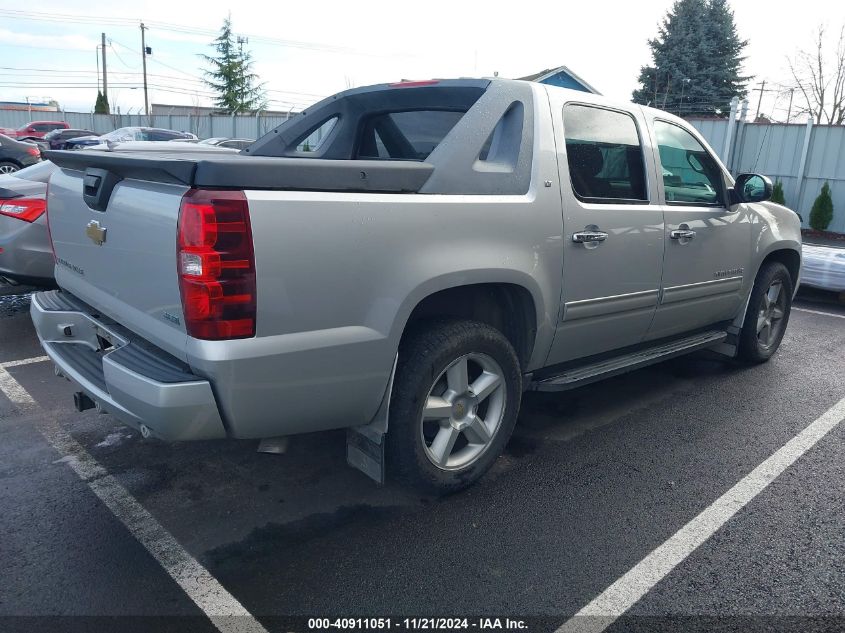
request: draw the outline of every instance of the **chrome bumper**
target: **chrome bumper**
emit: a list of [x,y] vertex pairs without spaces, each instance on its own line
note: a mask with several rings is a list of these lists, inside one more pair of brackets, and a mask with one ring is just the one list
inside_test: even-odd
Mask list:
[[74,383],[104,410],[147,435],[170,441],[225,438],[226,432],[209,382],[191,373],[188,366],[145,342],[133,338],[118,325],[94,314],[85,305],[61,290],[33,294],[30,312],[39,339],[45,351],[63,375]]

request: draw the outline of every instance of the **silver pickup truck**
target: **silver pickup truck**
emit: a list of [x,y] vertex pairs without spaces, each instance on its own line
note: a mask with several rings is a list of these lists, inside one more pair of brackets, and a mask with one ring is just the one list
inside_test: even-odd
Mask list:
[[562,391],[705,347],[749,363],[765,362],[775,353],[784,334],[800,272],[800,229],[796,213],[768,201],[772,183],[753,173],[733,179],[693,128],[665,112],[545,85],[517,81],[461,79],[390,84],[349,90],[318,103],[234,156],[48,152],[60,169],[50,179],[47,208],[60,290],[33,295],[31,313],[41,342],[60,374],[77,384],[76,407],[104,410],[149,436],[170,440],[271,437],[347,427],[347,461],[380,482],[387,476],[429,490],[452,491],[471,484],[490,467],[511,436],[524,390]]

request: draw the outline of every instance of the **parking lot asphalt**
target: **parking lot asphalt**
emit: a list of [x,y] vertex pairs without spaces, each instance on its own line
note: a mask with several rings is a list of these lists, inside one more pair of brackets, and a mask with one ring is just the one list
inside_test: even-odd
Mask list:
[[[258,454],[254,441],[167,444],[145,439],[109,416],[72,410],[72,385],[54,376],[49,362],[18,362],[43,356],[28,317],[25,293],[0,288],[0,379],[0,475],[0,630],[298,630],[307,628],[307,618],[415,616],[526,618],[529,630],[555,630],[845,397],[845,306],[833,295],[809,291],[799,296],[781,350],[770,363],[750,369],[703,354],[674,360],[563,394],[526,394],[515,436],[491,473],[468,491],[445,498],[424,497],[389,485],[381,488],[345,465],[344,432],[328,432],[292,438],[285,455]],[[770,484],[646,590],[608,630],[845,630],[845,430],[837,423]],[[241,606],[246,616],[220,618]]]

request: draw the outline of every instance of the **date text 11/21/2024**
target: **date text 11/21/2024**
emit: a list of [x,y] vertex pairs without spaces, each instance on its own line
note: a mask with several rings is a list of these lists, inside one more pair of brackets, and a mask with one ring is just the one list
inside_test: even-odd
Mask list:
[[308,630],[422,630],[445,631],[454,630],[528,630],[528,625],[524,620],[518,619],[488,617],[478,618],[416,617],[413,618],[309,618],[308,623]]

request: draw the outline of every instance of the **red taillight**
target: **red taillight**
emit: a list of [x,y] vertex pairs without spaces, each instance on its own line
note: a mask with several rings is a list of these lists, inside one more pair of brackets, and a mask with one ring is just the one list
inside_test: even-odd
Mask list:
[[194,338],[213,340],[251,337],[255,335],[256,301],[255,263],[247,199],[242,191],[221,191],[192,189],[183,196],[179,213],[177,262],[183,310],[187,333]]
[[33,156],[40,157],[40,149],[37,147],[29,147],[31,148],[26,148],[26,153]]
[[43,198],[17,198],[9,200],[0,201],[0,214],[20,219],[28,222],[32,222],[39,218],[46,210],[46,200]]

